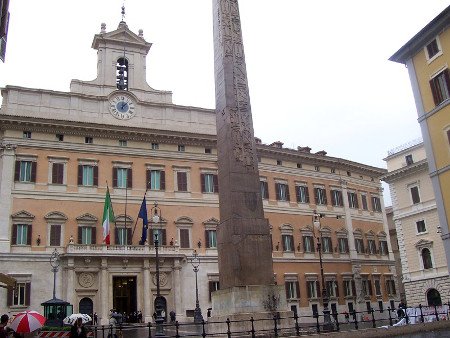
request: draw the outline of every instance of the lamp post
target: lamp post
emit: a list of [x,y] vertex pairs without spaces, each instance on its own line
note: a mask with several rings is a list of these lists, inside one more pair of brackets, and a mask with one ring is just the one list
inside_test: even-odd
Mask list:
[[322,245],[321,241],[322,239],[322,235],[320,231],[321,226],[320,219],[323,216],[314,211],[313,218],[313,230],[315,235],[315,228],[317,227],[319,232],[319,236],[317,236],[317,249],[319,254],[319,258],[321,278],[322,289],[321,293],[323,305],[323,317],[324,315],[323,331],[333,331],[334,327],[331,321],[330,312],[328,308],[328,304],[329,300],[327,290],[325,283],[322,256]]
[[[161,297],[160,290],[160,284],[159,261],[158,247],[159,248],[158,232],[155,232],[154,235],[155,256],[156,264],[156,278],[157,296],[155,299],[154,305],[156,316],[155,320],[156,324],[156,330],[155,337],[165,337],[163,324],[164,320],[161,314],[164,308],[164,304],[165,302],[163,297]],[[155,200],[154,205],[151,209],[152,221],[153,224],[159,224],[161,217],[161,210],[158,206],[158,204]]]
[[53,299],[56,299],[56,274],[58,270],[60,263],[60,255],[56,248],[55,248],[50,258],[50,262],[54,276],[53,283]]
[[201,309],[199,305],[198,288],[198,283],[197,274],[199,270],[200,260],[200,259],[195,249],[193,255],[191,259],[191,263],[193,267],[193,271],[195,272],[196,292],[196,306],[194,312],[194,322],[197,323],[201,323],[203,320]]

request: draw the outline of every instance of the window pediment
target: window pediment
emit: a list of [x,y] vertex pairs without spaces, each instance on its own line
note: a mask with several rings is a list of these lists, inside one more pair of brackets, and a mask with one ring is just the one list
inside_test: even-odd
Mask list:
[[203,223],[203,225],[210,227],[216,227],[221,222],[215,218],[213,217],[209,219],[201,223]]
[[341,230],[336,231],[336,235],[339,237],[348,237],[348,233],[347,229],[343,228],[339,229]]
[[117,215],[115,218],[115,222],[116,226],[121,226],[121,227],[125,226],[125,220],[128,227],[128,225],[132,226],[134,221],[132,217],[128,215]]
[[432,247],[433,243],[434,242],[429,240],[423,239],[422,239],[415,243],[415,247],[420,250],[424,248],[428,248]]
[[190,217],[184,216],[180,217],[179,217],[174,223],[178,225],[193,225],[194,222],[193,221]]
[[57,211],[53,211],[44,216],[44,220],[45,218],[48,222],[51,221],[58,222],[65,221],[68,219],[66,215],[64,213]]
[[15,222],[21,221],[25,221],[32,222],[32,221],[35,217],[34,215],[24,210],[23,210],[11,215],[12,220]]
[[79,224],[95,225],[97,223],[98,219],[97,217],[91,214],[87,213],[77,217],[76,220]]

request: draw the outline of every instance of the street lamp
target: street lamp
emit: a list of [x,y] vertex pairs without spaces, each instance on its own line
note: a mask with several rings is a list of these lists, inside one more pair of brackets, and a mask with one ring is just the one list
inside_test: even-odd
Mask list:
[[[156,316],[155,320],[156,324],[156,330],[155,337],[165,337],[163,324],[164,320],[161,314],[164,308],[165,301],[163,297],[161,297],[160,290],[160,284],[159,261],[158,248],[159,246],[158,233],[157,230],[154,234],[155,257],[156,261],[156,278],[157,296],[155,299],[154,305]],[[161,210],[158,206],[158,204],[155,200],[153,208],[151,208],[152,222],[154,225],[159,223],[161,219]]]
[[50,258],[50,262],[54,276],[53,285],[53,299],[56,299],[56,274],[58,270],[60,263],[60,255],[57,250],[56,248],[55,248]]
[[191,259],[191,263],[193,267],[193,271],[195,272],[196,292],[196,306],[194,312],[194,322],[197,323],[201,323],[203,320],[201,309],[199,305],[198,288],[198,283],[197,274],[199,270],[200,260],[200,259],[195,249],[193,255]]
[[313,231],[315,236],[315,228],[318,227],[319,236],[316,237],[317,241],[317,248],[319,255],[320,271],[321,275],[322,289],[321,295],[322,295],[324,321],[323,328],[324,331],[333,331],[334,327],[331,322],[330,311],[328,308],[328,304],[329,300],[327,290],[325,283],[322,256],[322,234],[320,230],[321,228],[320,218],[323,216],[314,211],[313,218]]

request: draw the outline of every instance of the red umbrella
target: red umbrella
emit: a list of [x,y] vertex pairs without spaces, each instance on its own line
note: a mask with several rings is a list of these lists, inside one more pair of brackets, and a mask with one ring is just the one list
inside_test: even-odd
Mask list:
[[17,314],[11,323],[9,327],[18,333],[29,333],[34,331],[40,328],[45,324],[46,318],[37,312],[35,311],[25,311]]

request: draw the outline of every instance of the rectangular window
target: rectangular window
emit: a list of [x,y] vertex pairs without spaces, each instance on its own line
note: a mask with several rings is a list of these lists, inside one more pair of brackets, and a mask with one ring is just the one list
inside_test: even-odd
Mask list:
[[331,190],[331,196],[332,204],[333,206],[337,206],[341,207],[343,206],[342,191],[338,190]]
[[295,299],[299,299],[300,297],[300,293],[299,282],[297,281],[287,281],[285,282],[286,298],[289,300]]
[[426,47],[427,52],[428,56],[428,60],[433,58],[440,50],[436,39],[433,39]]
[[316,205],[326,205],[327,203],[326,192],[325,188],[321,188],[315,187],[317,188],[314,188],[315,195],[315,199]]
[[355,248],[358,254],[359,253],[364,253],[364,244],[363,239],[359,238],[355,238]]
[[354,280],[345,280],[343,281],[344,285],[344,296],[348,297],[352,296],[356,294],[355,289],[355,285]]
[[317,281],[307,281],[306,284],[307,290],[307,294],[308,298],[317,298],[318,294],[319,286],[319,282]]
[[53,163],[52,166],[52,184],[63,184],[64,178],[64,163]]
[[410,188],[410,190],[412,201],[413,204],[417,204],[420,203],[421,199],[420,201],[419,189],[418,186],[414,186]]
[[413,159],[412,154],[407,155],[405,157],[406,165],[408,166],[413,164],[414,163]]
[[181,152],[185,152],[185,145],[178,145],[178,151]]
[[159,144],[157,143],[151,143],[151,149],[154,150],[158,150],[159,148]]
[[390,295],[396,295],[396,292],[395,283],[393,279],[386,279],[386,292]]
[[83,177],[82,181],[82,185],[85,186],[93,186],[94,184],[94,168],[93,166],[85,165],[83,166],[82,167],[82,177]]
[[31,182],[31,176],[32,166],[32,162],[30,161],[21,161],[20,164],[20,174],[19,181],[22,182]]
[[209,281],[209,301],[211,301],[211,293],[220,289],[220,286],[219,281]]
[[371,239],[369,239],[368,242],[368,246],[369,254],[375,254],[376,252],[376,247],[375,240]]
[[177,190],[180,191],[188,191],[187,182],[187,172],[183,172],[179,171],[177,173]]
[[190,248],[189,231],[189,229],[181,229],[179,230],[180,236],[180,247],[183,248]]
[[432,79],[430,81],[430,85],[435,105],[437,105],[450,98],[450,77],[448,68],[447,68]]
[[338,282],[334,280],[330,280],[325,282],[327,291],[329,297],[339,297],[339,293]]
[[119,140],[119,146],[122,147],[127,147],[127,140]]
[[147,170],[147,188],[151,190],[165,190],[165,171],[161,170]]
[[364,210],[368,210],[367,196],[363,194],[361,196],[362,205],[362,209]]
[[357,194],[354,192],[348,192],[348,199],[349,207],[357,209],[358,207],[358,203]]
[[417,221],[416,224],[417,228],[417,232],[420,233],[426,232],[426,230],[425,221],[423,220],[419,220],[421,221]]
[[385,240],[381,240],[379,241],[380,247],[380,254],[383,255],[387,255],[388,253],[388,248],[387,241]]
[[116,171],[117,178],[115,187],[120,188],[126,188],[127,186],[128,173],[128,169],[126,168],[114,168]]
[[217,241],[216,230],[205,230],[205,236],[206,248],[217,248]]
[[95,227],[85,226],[79,226],[78,229],[78,244],[88,245],[95,244],[96,244],[96,229]]
[[280,166],[282,165],[282,161],[281,160],[277,160],[277,165]]
[[364,296],[371,296],[372,294],[372,289],[371,280],[369,280],[366,278],[362,278],[362,292]]
[[343,237],[339,237],[341,238],[338,238],[339,252],[342,253],[348,253],[349,251],[348,243],[348,239]]
[[381,294],[381,286],[380,281],[379,279],[375,279],[374,282],[375,288],[375,292],[377,296],[381,296],[382,292]]
[[211,154],[212,152],[211,148],[205,148],[205,154]]
[[156,239],[158,240],[158,245],[164,246],[167,245],[166,238],[166,229],[151,229],[151,236],[149,240],[150,240],[153,246]]
[[296,186],[296,192],[297,202],[300,203],[309,203],[310,199],[309,198],[309,192],[308,187],[303,185],[298,185],[300,186]]
[[132,230],[131,229],[125,228],[117,228],[115,229],[116,235],[116,244],[119,245],[127,245],[128,243],[128,230]]
[[29,131],[23,131],[23,138],[26,139],[31,139],[31,132]]
[[283,251],[292,252],[294,251],[294,243],[293,236],[291,235],[282,235],[282,237]]
[[12,239],[12,243],[15,245],[31,245],[31,225],[27,224],[17,224],[13,226],[13,230],[12,234],[13,238]]
[[320,167],[319,166],[315,166],[315,171],[319,172],[320,171]]
[[91,137],[85,137],[85,144],[93,144],[93,138]]
[[260,186],[262,199],[269,199],[268,182],[266,181],[260,181]]
[[383,313],[384,309],[383,305],[383,301],[378,301],[379,308],[379,312],[382,313]]
[[332,253],[332,241],[331,237],[322,237],[322,252],[325,253]]
[[314,244],[314,240],[313,236],[303,236],[303,242],[304,252],[310,253],[315,252]]
[[218,193],[219,186],[218,185],[218,176],[214,174],[201,174],[201,184],[202,192],[205,193]]
[[30,302],[30,296],[31,284],[28,282],[18,282],[15,288],[11,289],[8,292],[8,302],[7,302],[9,306],[29,306]]
[[60,142],[63,142],[64,140],[64,135],[62,134],[56,134],[56,140]]
[[380,198],[378,197],[373,196],[372,199],[373,210],[377,212],[381,212],[381,205]]
[[52,224],[50,227],[50,246],[60,246],[61,244],[61,225]]
[[275,184],[276,192],[276,197],[278,201],[290,201],[289,189],[288,184],[282,183],[277,183]]

